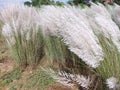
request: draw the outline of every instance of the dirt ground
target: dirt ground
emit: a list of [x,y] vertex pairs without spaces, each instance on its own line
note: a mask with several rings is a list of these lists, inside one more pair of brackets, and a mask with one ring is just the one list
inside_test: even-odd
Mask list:
[[12,70],[13,70],[14,63],[12,62],[15,61],[11,58],[10,53],[8,49],[5,44],[5,42],[1,40],[0,43],[0,77],[1,75],[1,74],[6,73]]
[[[75,89],[70,88],[58,83],[53,85],[50,85],[48,87],[45,88],[45,90],[75,90]],[[76,89],[76,90],[78,90]]]

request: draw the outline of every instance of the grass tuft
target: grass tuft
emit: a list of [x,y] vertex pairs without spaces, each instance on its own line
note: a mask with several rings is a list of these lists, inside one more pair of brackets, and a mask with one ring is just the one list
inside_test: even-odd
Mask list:
[[10,83],[14,81],[12,80],[19,80],[21,78],[22,72],[19,68],[17,68],[12,71],[0,77],[0,86],[4,86],[9,84]]
[[44,55],[44,42],[43,35],[41,30],[37,30],[39,31],[35,33],[33,31],[35,30],[31,30],[29,40],[26,40],[26,36],[22,36],[19,32],[17,37],[15,34],[14,37],[14,38],[16,42],[12,47],[11,49],[13,54],[16,58],[17,62],[20,66],[22,66],[26,67],[27,65],[34,66],[35,66],[40,63],[40,61]]
[[52,77],[44,72],[42,69],[38,69],[32,74],[34,75],[32,75],[28,78],[28,82],[26,83],[24,87],[25,89],[26,90],[44,90],[45,86],[49,85],[50,84],[54,83],[54,81]]

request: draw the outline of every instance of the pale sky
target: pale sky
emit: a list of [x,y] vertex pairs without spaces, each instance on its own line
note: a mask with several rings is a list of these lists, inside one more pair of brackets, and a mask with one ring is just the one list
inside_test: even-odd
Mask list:
[[6,5],[15,4],[22,4],[26,1],[31,1],[29,0],[0,0],[0,7],[2,7]]
[[67,2],[69,0],[55,0],[53,1],[58,1]]

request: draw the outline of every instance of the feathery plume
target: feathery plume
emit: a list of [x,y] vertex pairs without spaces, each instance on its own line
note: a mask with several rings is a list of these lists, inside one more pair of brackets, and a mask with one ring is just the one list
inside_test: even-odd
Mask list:
[[43,7],[40,12],[42,13],[40,14],[47,18],[43,18],[43,20],[41,16],[40,20],[42,21],[41,27],[42,26],[46,33],[56,33],[63,37],[63,40],[65,44],[69,46],[70,51],[74,52],[80,58],[90,66],[96,68],[99,64],[100,61],[103,60],[103,55],[102,50],[99,44],[99,42],[97,38],[94,34],[92,30],[92,29],[87,21],[87,18],[85,18],[84,13],[78,8],[70,6],[69,7],[65,6],[66,7],[62,7],[46,6],[48,7]]
[[110,13],[115,23],[120,27],[120,6],[116,4],[114,5],[116,6],[110,6],[109,4],[108,9],[108,10]]
[[[5,38],[9,37],[10,36],[12,37],[10,38],[13,38],[15,34],[17,37],[18,33],[22,35],[22,36],[26,38],[26,40],[29,40],[31,36],[30,35],[31,31],[32,33],[32,37],[34,37],[34,36],[40,28],[38,24],[37,18],[38,16],[37,10],[34,8],[33,7],[19,6],[13,5],[15,6],[11,6],[4,8],[1,12],[1,18],[2,16],[1,21],[2,21],[4,26],[3,25],[3,29],[2,31]],[[8,26],[9,28],[11,30],[8,30]],[[10,41],[8,42],[12,42],[14,41]],[[8,35],[7,33],[9,33],[9,36]],[[9,40],[11,39],[9,38],[8,38]]]
[[10,47],[15,44],[15,39],[13,38],[13,34],[12,29],[9,24],[5,24],[2,28],[2,35],[6,37],[5,38],[7,42]]
[[119,88],[120,86],[120,84],[118,84],[118,79],[114,77],[111,77],[107,79],[106,82],[108,88],[110,89],[114,89],[115,90]]
[[104,34],[106,38],[111,39],[116,46],[119,52],[120,52],[120,41],[119,43],[120,39],[120,32],[119,28],[114,21],[113,22],[111,16],[105,7],[101,4],[95,5],[97,4],[92,4],[90,9],[87,9],[85,10],[87,15],[88,15],[88,18],[92,27],[93,27],[93,29],[97,34],[102,33]]
[[80,86],[86,89],[89,89],[90,85],[92,82],[90,78],[88,77],[86,77],[82,75],[73,74],[67,73],[64,71],[58,71],[58,72],[57,74],[54,70],[50,69],[42,69],[54,79],[58,82],[66,86],[68,86],[72,88],[74,87],[72,86],[76,86],[76,85],[80,87]]

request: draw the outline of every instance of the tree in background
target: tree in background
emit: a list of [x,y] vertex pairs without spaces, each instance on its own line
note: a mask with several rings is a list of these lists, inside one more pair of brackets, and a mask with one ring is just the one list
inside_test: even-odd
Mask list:
[[64,5],[64,2],[58,1],[55,2],[54,0],[33,0],[30,2],[28,1],[24,2],[25,5],[30,6],[40,7],[42,5],[55,5],[60,6]]
[[27,1],[23,3],[25,4],[23,5],[31,6],[31,2]]
[[59,6],[63,6],[64,4],[64,2],[57,1],[56,0],[55,5]]
[[84,4],[89,3],[89,1],[95,2],[96,4],[96,2],[107,3],[113,3],[114,2],[120,5],[120,0],[69,0],[68,3],[68,4],[75,5],[81,4],[86,3]]
[[42,5],[49,5],[54,4],[54,0],[31,0],[31,2],[27,1],[28,2],[24,2],[24,4],[30,6],[30,5],[33,6],[40,7]]
[[83,0],[69,0],[67,3],[71,5],[77,5],[83,3]]
[[49,0],[32,0],[32,5],[35,6],[40,6],[44,4],[44,5],[48,5],[53,3],[53,1]]
[[114,2],[120,5],[120,0],[114,0]]

